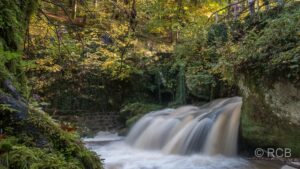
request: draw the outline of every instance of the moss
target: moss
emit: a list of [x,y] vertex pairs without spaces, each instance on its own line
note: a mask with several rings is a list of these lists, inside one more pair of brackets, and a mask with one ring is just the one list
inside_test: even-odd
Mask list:
[[27,95],[28,94],[27,89],[27,82],[24,71],[22,65],[23,62],[21,58],[21,54],[20,52],[10,51],[4,51],[0,49],[0,81],[4,82],[3,81],[8,79],[11,80],[15,87],[25,95]]
[[[0,164],[5,167],[13,169],[27,168],[34,169],[46,169],[50,168],[57,169],[102,169],[102,164],[98,156],[94,153],[87,150],[76,133],[67,132],[62,130],[59,125],[54,122],[46,113],[35,107],[31,107],[27,119],[22,121],[8,120],[10,124],[1,124],[1,128],[5,126],[4,130],[5,139],[0,140]],[[7,118],[12,117],[15,112],[1,108],[3,111],[10,112],[10,116],[6,115]],[[12,130],[9,129],[9,126],[13,126]]]
[[0,80],[2,81],[5,79],[10,79],[17,88],[27,97],[28,92],[26,78],[25,74],[22,67],[22,56],[21,51],[23,50],[25,33],[29,22],[30,17],[33,12],[36,8],[38,4],[38,0],[21,0],[23,1],[15,0],[1,0],[0,3],[0,56]]
[[136,115],[130,118],[126,121],[126,126],[129,127],[133,126],[135,122],[136,122],[145,114],[140,114]]
[[[6,151],[0,155],[0,160],[3,166],[7,167],[11,169],[21,169],[25,168],[36,169],[50,169],[48,168],[55,169],[80,169],[80,164],[78,160],[70,159],[65,159],[65,157],[59,152],[50,152],[49,150],[30,147],[20,144],[11,143],[11,145],[13,145],[9,151]],[[12,138],[8,138],[4,140],[0,142],[0,143],[5,142]]]
[[157,110],[161,108],[161,105],[153,104],[149,104],[137,102],[135,103],[131,103],[124,106],[123,107],[120,112],[120,120],[126,127],[130,127],[132,125],[145,114],[151,111],[153,111]]
[[102,165],[99,158],[98,158],[96,154],[91,152],[86,149],[78,136],[68,132],[61,130],[59,126],[55,123],[52,120],[47,114],[40,110],[39,110],[32,108],[31,109],[30,117],[27,123],[33,124],[36,127],[41,130],[42,133],[45,133],[45,137],[49,140],[51,144],[51,148],[62,153],[66,159],[70,159],[69,158],[73,159],[74,158],[80,162],[81,166],[81,168],[100,169],[102,168]]
[[22,50],[23,46],[23,40],[25,36],[26,27],[27,27],[29,19],[34,10],[36,9],[38,2],[37,0],[25,0],[21,1],[15,0],[1,0],[0,3],[0,9],[1,7],[0,16],[0,36],[2,43],[6,50],[10,50],[15,51]]
[[291,124],[289,119],[278,116],[274,114],[274,109],[271,108],[264,98],[266,90],[264,90],[266,83],[257,84],[250,80],[246,80],[244,85],[249,89],[246,90],[249,90],[247,94],[244,93],[244,97],[242,110],[241,123],[242,137],[246,146],[251,150],[248,152],[254,152],[254,149],[259,147],[266,148],[270,147],[291,148],[293,157],[300,157],[300,146],[299,142],[300,138],[300,131],[298,126]]
[[272,123],[270,124],[266,124],[253,119],[249,116],[250,112],[246,112],[244,107],[243,112],[245,113],[243,114],[241,123],[242,135],[243,140],[245,145],[243,146],[247,146],[250,151],[247,152],[253,152],[254,154],[254,149],[257,148],[273,148],[277,147],[284,148],[291,148],[293,157],[299,157],[300,155],[300,148],[299,144],[300,136],[299,127],[277,126],[278,125]]

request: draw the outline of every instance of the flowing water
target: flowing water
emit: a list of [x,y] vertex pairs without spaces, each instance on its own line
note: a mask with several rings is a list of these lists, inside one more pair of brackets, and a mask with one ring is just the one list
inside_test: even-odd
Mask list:
[[152,112],[146,115],[140,120],[137,123],[132,129],[126,139],[126,142],[136,148],[151,150],[160,150],[167,154],[187,154],[203,152],[203,153],[211,155],[218,154],[231,155],[235,155],[237,150],[237,139],[241,106],[242,105],[242,101],[240,97],[233,97],[235,98],[224,99],[220,99],[212,102],[199,108],[194,106],[186,106],[175,109],[166,109],[159,111]]
[[[108,169],[241,169],[264,168],[236,156],[237,150],[237,142],[240,114],[242,102],[241,97],[234,97],[232,98],[216,100],[210,103],[200,107],[190,106],[186,106],[175,109],[167,109],[151,112],[142,117],[132,128],[127,136],[123,139],[115,134],[105,133],[99,133],[94,139],[84,139],[89,142],[88,147],[105,159],[105,168]],[[101,140],[105,140],[105,144],[100,144]],[[273,168],[280,168],[276,166]]]

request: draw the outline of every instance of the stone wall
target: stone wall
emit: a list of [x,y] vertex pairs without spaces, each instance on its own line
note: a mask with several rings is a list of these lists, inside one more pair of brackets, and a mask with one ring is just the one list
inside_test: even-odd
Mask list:
[[85,113],[77,115],[57,115],[53,116],[55,119],[66,122],[70,122],[71,124],[76,126],[79,133],[84,136],[94,134],[99,131],[111,131],[118,130],[121,126],[119,122],[119,115],[113,112],[95,112],[91,113]]

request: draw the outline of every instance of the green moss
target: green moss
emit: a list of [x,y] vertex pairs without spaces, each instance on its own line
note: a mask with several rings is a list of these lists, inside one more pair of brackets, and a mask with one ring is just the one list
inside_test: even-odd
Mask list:
[[21,0],[23,1],[15,0],[1,0],[0,3],[0,65],[0,80],[2,81],[5,79],[10,79],[17,88],[27,97],[28,92],[26,79],[25,74],[22,67],[22,57],[21,51],[23,50],[25,33],[29,22],[30,17],[33,12],[36,8],[38,4],[38,0]]
[[132,125],[140,118],[145,114],[151,111],[157,110],[161,108],[161,106],[156,104],[150,104],[135,102],[137,103],[131,103],[126,105],[121,109],[120,114],[121,122],[123,122],[124,123],[126,127],[130,127]]
[[15,0],[1,0],[0,3],[0,36],[2,44],[5,48],[7,50],[12,50],[16,51],[18,50],[22,50],[23,46],[23,40],[25,36],[25,31],[30,17],[33,12],[36,8],[38,3],[37,0],[25,0],[21,1]]
[[20,91],[24,91],[24,94],[26,94],[26,77],[24,80],[24,71],[21,65],[22,61],[21,60],[21,53],[19,52],[6,51],[0,50],[0,79],[3,83],[3,81],[8,79],[11,80],[15,87]]
[[[48,168],[55,169],[80,169],[80,163],[78,160],[70,159],[65,159],[65,157],[59,152],[52,151],[54,152],[52,152],[46,149],[42,149],[33,147],[29,147],[21,144],[16,144],[15,142],[13,143],[9,143],[11,148],[0,155],[0,159],[2,166],[12,169],[50,169]],[[6,144],[2,142],[7,142],[13,138],[8,138],[1,141],[0,144]]]
[[291,148],[293,157],[299,157],[300,153],[300,146],[299,142],[300,138],[300,133],[299,126],[297,126],[290,124],[289,120],[282,117],[279,117],[274,114],[274,110],[265,102],[264,97],[265,94],[263,89],[267,86],[261,86],[267,83],[257,84],[250,80],[245,81],[249,91],[249,93],[245,95],[243,102],[241,121],[242,139],[243,137],[244,143],[252,150],[249,152],[254,152],[254,149],[259,147],[266,148],[273,148],[277,147],[284,148]]
[[[1,128],[5,125],[4,132],[7,138],[0,140],[0,164],[5,167],[13,169],[23,169],[21,168],[39,169],[102,169],[102,163],[98,156],[94,153],[87,150],[76,133],[67,132],[62,130],[59,125],[54,122],[46,113],[35,107],[31,107],[28,115],[27,120],[21,121],[9,120],[9,124],[1,124]],[[10,115],[2,116],[8,118],[13,117],[13,113],[9,109]],[[8,126],[13,126],[12,130],[9,130]],[[7,112],[9,110],[3,109],[2,110]],[[40,144],[41,141],[45,143]]]
[[62,153],[66,159],[76,159],[81,164],[81,168],[101,169],[102,165],[99,158],[98,158],[96,154],[91,152],[86,149],[78,136],[68,132],[61,130],[59,126],[55,123],[52,120],[47,114],[40,110],[35,109],[31,109],[30,117],[27,123],[33,124],[36,127],[41,130],[42,134],[43,132],[49,141],[50,140],[51,145],[49,146],[53,149]]
[[126,121],[126,126],[129,127],[133,126],[135,122],[136,122],[145,114],[140,114],[136,115],[130,118]]
[[[243,114],[241,123],[242,131],[242,137],[246,146],[252,150],[256,148],[274,148],[278,147],[283,148],[290,148],[292,151],[292,156],[295,157],[299,157],[300,155],[300,148],[299,144],[300,136],[300,132],[298,127],[280,126],[277,125],[273,123],[271,124],[266,124],[253,119],[249,116],[250,113],[245,111],[245,109],[243,109],[244,114]],[[253,152],[255,151],[251,151],[249,152]]]

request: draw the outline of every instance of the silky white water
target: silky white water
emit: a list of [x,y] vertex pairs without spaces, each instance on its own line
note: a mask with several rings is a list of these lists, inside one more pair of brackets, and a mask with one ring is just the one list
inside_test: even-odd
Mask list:
[[[94,139],[83,139],[86,143],[87,147],[94,151],[99,155],[101,159],[104,159],[104,165],[105,169],[291,169],[289,168],[281,168],[281,166],[271,161],[249,161],[244,159],[240,157],[228,157],[221,155],[215,155],[213,156],[201,154],[183,155],[166,154],[159,151],[137,149],[130,146],[121,139],[121,137],[114,133],[115,134],[104,132],[99,132]],[[110,139],[110,143],[106,142]],[[103,142],[98,140],[104,140]]]
[[[233,97],[235,98],[220,99],[200,107],[190,106],[186,106],[175,109],[167,109],[151,112],[142,117],[132,128],[127,137],[122,138],[117,135],[103,132],[98,133],[96,137],[92,139],[85,139],[87,146],[101,156],[104,161],[105,169],[248,169],[261,168],[265,169],[270,167],[258,167],[246,160],[236,156],[237,150],[237,142],[240,114],[242,102],[241,97]],[[101,143],[99,140],[104,140],[105,144]]]
[[242,102],[241,97],[233,97],[235,98],[222,99],[216,100],[201,107],[189,106],[185,106],[175,109],[166,109],[149,113],[142,118],[135,124],[126,138],[126,143],[136,148],[150,150],[159,150],[167,154],[184,154],[203,153],[211,155],[217,154],[230,155],[235,155],[237,151],[237,140],[240,114]]
[[171,154],[167,155],[161,152],[157,151],[147,151],[133,148],[122,141],[121,141],[108,144],[104,146],[98,145],[90,145],[88,146],[98,154],[104,159],[105,169],[252,169],[252,168],[248,161],[240,158],[229,158],[221,155],[215,156],[210,156],[198,154],[190,155],[189,156],[175,155]]

